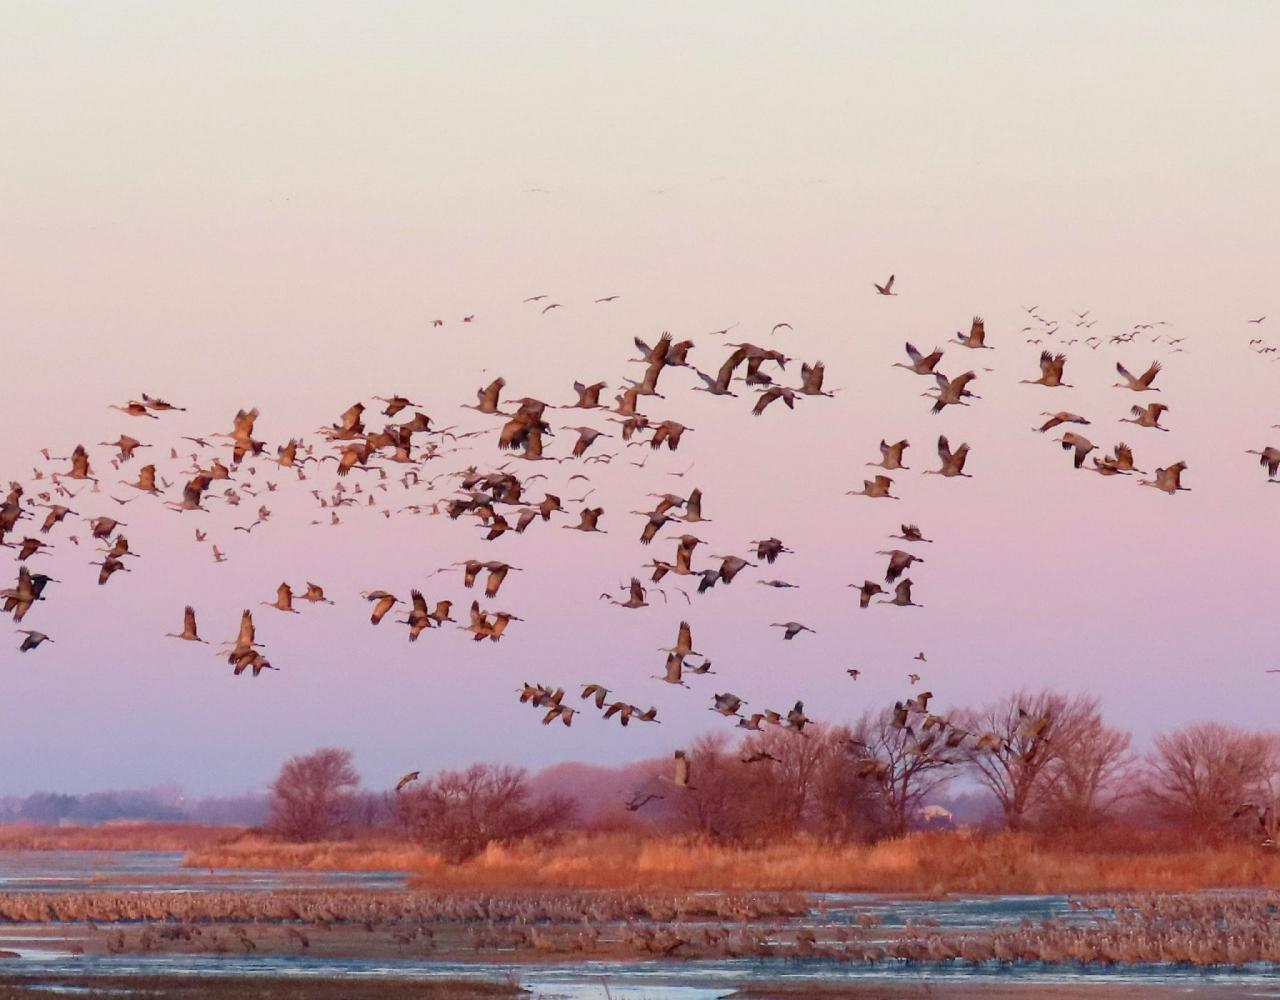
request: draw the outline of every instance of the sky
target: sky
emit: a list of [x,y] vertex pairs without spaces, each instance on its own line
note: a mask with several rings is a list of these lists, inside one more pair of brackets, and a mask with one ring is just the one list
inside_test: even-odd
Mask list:
[[[928,651],[924,682],[944,706],[979,702],[1025,684],[1091,692],[1143,744],[1158,730],[1205,717],[1255,726],[1271,723],[1276,490],[1245,450],[1278,442],[1280,368],[1247,347],[1279,325],[1280,195],[1280,9],[1265,3],[650,4],[4,3],[0,58],[0,335],[5,422],[0,477],[28,482],[40,448],[93,447],[125,431],[159,444],[227,429],[239,407],[260,407],[259,434],[273,445],[331,422],[354,400],[404,392],[442,425],[495,426],[458,406],[499,373],[512,394],[570,403],[572,382],[635,376],[631,337],[688,336],[696,365],[714,370],[739,336],[802,360],[824,359],[835,395],[751,418],[749,392],[732,401],[693,393],[693,373],[670,370],[648,412],[695,427],[677,452],[590,468],[608,535],[539,530],[485,544],[470,524],[359,510],[326,527],[302,483],[271,496],[274,519],[248,536],[231,531],[255,506],[177,516],[144,499],[119,509],[104,494],[77,499],[85,514],[116,513],[142,559],[99,589],[89,550],[55,534],[48,570],[64,581],[24,622],[56,638],[30,655],[1,645],[3,793],[178,783],[199,794],[260,787],[288,755],[328,743],[351,747],[370,782],[480,759],[624,761],[667,750],[712,727],[710,693],[732,689],[758,709],[803,700],[814,718],[844,720],[902,697],[916,651]],[[645,492],[704,489],[707,551],[745,553],[749,539],[778,535],[796,554],[703,597],[627,612],[598,599],[660,553],[637,544]],[[411,647],[391,621],[371,628],[362,589],[470,600],[458,576],[430,573],[472,555],[517,564],[497,603],[523,617],[499,644],[431,632]],[[233,636],[240,609],[271,599],[280,579],[321,581],[338,603],[291,616],[256,608],[276,674],[238,679],[208,651],[165,638],[192,602],[210,639]],[[1029,429],[1044,409],[1089,414],[1094,442],[1130,441],[1143,469],[1187,460],[1190,492],[1172,496],[1072,470],[1069,457]],[[1184,344],[1069,349],[1068,390],[1019,385],[1038,374],[1025,305],[1063,322],[1088,309],[1104,335],[1163,320]],[[568,686],[599,679],[631,702],[659,705],[663,725],[622,729],[589,717],[546,729],[515,694],[523,679]],[[976,313],[985,316],[992,353],[948,347],[942,371],[978,370],[981,401],[931,417],[923,380],[893,367],[905,341],[940,347]],[[845,584],[881,574],[888,533],[907,519],[936,539],[912,574],[922,609],[857,608]],[[1158,357],[1169,434],[1116,423],[1138,397],[1112,387],[1117,359],[1137,370]],[[719,672],[679,691],[652,680],[682,616]],[[883,436],[912,441],[898,504],[853,497]],[[938,432],[973,444],[966,480],[925,476]],[[153,423],[106,409],[146,391],[189,408]],[[504,461],[489,435],[429,471]],[[192,531],[201,516],[230,559],[216,566]],[[579,496],[576,466],[545,464],[563,497]],[[794,619],[818,630],[785,644],[769,623]],[[522,299],[543,292],[564,307],[544,315]],[[800,587],[776,592],[753,581],[777,575]],[[895,298],[871,289],[894,272]]]

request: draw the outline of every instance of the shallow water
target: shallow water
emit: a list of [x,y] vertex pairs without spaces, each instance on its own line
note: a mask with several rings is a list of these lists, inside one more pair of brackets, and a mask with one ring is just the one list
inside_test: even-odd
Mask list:
[[[322,977],[345,976],[388,979],[477,978],[519,981],[535,998],[574,1000],[712,1000],[751,980],[832,983],[940,983],[944,982],[1024,984],[1030,993],[1037,984],[1157,984],[1178,988],[1193,996],[1199,987],[1233,985],[1245,995],[1280,997],[1280,967],[1259,965],[1231,971],[1162,966],[1095,968],[1025,964],[1017,967],[886,963],[873,967],[821,959],[715,959],[691,961],[578,961],[536,965],[405,960],[334,959],[299,955],[73,955],[56,928],[14,925],[0,931],[3,945],[22,957],[0,963],[0,970],[22,974],[183,975]],[[389,872],[359,873],[264,870],[183,869],[179,852],[51,852],[0,852],[0,891],[44,893],[113,889],[149,892],[239,890],[373,889],[394,890],[406,886],[405,875]],[[813,909],[805,924],[848,925],[867,912],[880,918],[885,929],[932,924],[950,930],[1054,919],[1087,922],[1093,915],[1069,908],[1067,897],[1013,895],[941,899],[892,899],[870,894],[828,893],[811,895]]]
[[398,889],[407,886],[407,876],[397,872],[347,872],[263,869],[224,869],[182,868],[183,852],[138,851],[118,852],[74,851],[0,851],[0,892],[74,892],[110,889],[141,892],[260,891],[315,889]]
[[281,976],[301,979],[343,977],[399,979],[493,979],[517,981],[535,997],[593,1000],[597,997],[660,998],[672,1000],[711,1000],[750,980],[825,983],[965,983],[978,986],[984,983],[1023,984],[1031,991],[1036,985],[1061,984],[1128,985],[1143,984],[1179,987],[1194,995],[1198,987],[1234,985],[1256,996],[1280,996],[1280,967],[1261,964],[1231,971],[1159,966],[1091,968],[1029,964],[1016,967],[888,964],[872,967],[815,959],[612,962],[590,961],[529,967],[500,964],[408,960],[398,961],[318,958],[307,956],[228,956],[184,955],[77,956],[44,948],[18,949],[24,957],[2,965],[4,971],[26,974],[144,976],[149,974],[227,976]]

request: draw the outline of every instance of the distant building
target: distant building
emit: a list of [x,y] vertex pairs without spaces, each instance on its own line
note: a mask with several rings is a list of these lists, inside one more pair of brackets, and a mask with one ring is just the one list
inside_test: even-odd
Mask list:
[[950,830],[955,828],[954,816],[951,811],[939,805],[932,804],[923,806],[919,813],[919,823],[921,828],[929,830]]

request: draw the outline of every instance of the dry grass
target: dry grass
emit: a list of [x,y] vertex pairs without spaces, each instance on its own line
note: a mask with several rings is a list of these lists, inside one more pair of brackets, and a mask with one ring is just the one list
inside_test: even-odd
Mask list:
[[263,868],[350,871],[390,871],[413,872],[440,864],[440,856],[409,842],[379,839],[363,839],[306,843],[283,842],[263,835],[247,834],[234,839],[190,850],[183,863],[188,868]]
[[187,851],[207,848],[233,840],[242,834],[241,828],[204,826],[192,824],[141,823],[107,823],[90,827],[67,826],[63,827],[22,824],[0,825],[0,851],[57,850],[114,851],[142,850],[155,851]]
[[1190,846],[1168,837],[1144,837],[1130,833],[1111,842],[1094,838],[1075,843],[1016,834],[927,833],[866,845],[835,845],[799,839],[758,847],[732,847],[667,837],[638,838],[626,834],[580,835],[555,844],[496,845],[466,864],[450,865],[434,854],[407,844],[346,842],[292,845],[256,838],[190,852],[186,863],[194,867],[264,867],[407,871],[415,888],[462,890],[560,889],[782,891],[858,891],[936,895],[947,893],[1043,893],[1255,887],[1280,888],[1280,854],[1246,844]]

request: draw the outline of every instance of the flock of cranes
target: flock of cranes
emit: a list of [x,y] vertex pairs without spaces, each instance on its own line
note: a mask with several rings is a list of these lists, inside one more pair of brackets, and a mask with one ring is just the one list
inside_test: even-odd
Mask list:
[[[215,563],[226,560],[204,519],[213,504],[257,509],[232,531],[270,530],[274,513],[263,499],[287,488],[309,492],[320,512],[313,525],[338,525],[351,506],[378,507],[383,514],[437,515],[471,532],[478,550],[551,524],[588,535],[627,532],[645,552],[657,547],[663,553],[633,564],[628,585],[599,595],[610,607],[633,611],[681,600],[690,619],[699,596],[751,573],[756,584],[780,590],[797,586],[787,579],[761,579],[761,568],[783,567],[794,551],[773,534],[741,542],[738,551],[703,554],[704,501],[715,502],[715,487],[649,491],[627,515],[588,503],[595,491],[589,471],[625,464],[645,471],[651,457],[676,452],[697,429],[679,420],[679,394],[696,391],[720,398],[727,409],[773,419],[785,409],[824,404],[840,391],[825,389],[826,366],[819,360],[801,361],[797,381],[783,346],[792,325],[774,323],[767,348],[747,341],[712,341],[728,350],[704,372],[696,342],[664,333],[651,343],[634,337],[633,377],[573,382],[567,400],[556,403],[510,392],[505,377],[493,378],[457,409],[476,415],[441,427],[409,396],[391,394],[353,403],[332,423],[273,445],[257,436],[258,409],[238,409],[227,431],[165,439],[164,421],[184,409],[148,393],[112,406],[151,440],[122,433],[93,452],[79,443],[62,459],[45,450],[26,481],[13,480],[0,510],[0,544],[15,552],[17,583],[0,592],[4,610],[20,625],[59,580],[29,567],[56,547],[81,543],[74,525],[87,524],[101,587],[142,565],[123,531],[130,525],[106,512],[134,504],[130,517],[191,517],[196,543],[209,545]],[[452,625],[479,643],[514,635],[523,619],[512,611],[491,609],[510,574],[527,571],[498,558],[468,558],[430,572],[408,595],[375,588],[359,594],[370,605],[369,627],[403,626],[411,643]],[[1136,482],[1172,495],[1185,490],[1186,461],[1175,461],[1146,473],[1135,465],[1134,448],[1120,440],[1107,449],[1072,428],[1051,439],[1072,455],[1073,467],[1109,477],[1144,476]],[[883,579],[850,583],[860,607],[919,608],[910,571],[925,560],[917,546],[934,544],[914,522],[890,537],[902,546],[875,550],[888,561]],[[924,352],[908,341],[905,360],[885,365],[926,379],[932,413],[983,404],[975,389],[990,369],[943,374],[952,347]],[[961,733],[927,710],[927,692],[897,704],[903,728],[910,726],[920,754],[936,746],[954,749],[971,736],[980,749],[991,735]],[[743,715],[746,700],[728,691],[709,694],[711,710],[749,731],[774,724],[802,736],[809,719],[800,700],[786,713],[768,709]],[[911,443],[881,440],[875,474],[847,496],[904,502],[899,490]],[[674,687],[691,688],[688,678],[715,673],[710,655],[694,649],[692,627],[686,619],[655,678]],[[259,639],[252,606],[244,608],[236,635],[219,649],[234,675],[276,671]],[[621,699],[595,681],[581,682],[581,700],[622,725],[658,721],[658,707]],[[518,697],[542,713],[542,724],[571,726],[580,709],[566,702],[566,684],[524,684]],[[299,615],[299,603],[334,604],[321,585],[308,580],[302,588],[281,582],[273,599],[256,601],[271,614]],[[1044,392],[1066,390],[1069,338],[1039,355],[1039,377],[1019,380]],[[938,434],[938,466],[921,474],[969,479],[970,444]],[[426,580],[460,571],[465,592],[484,582],[463,616],[452,616],[459,593],[426,595]],[[1117,361],[1117,389],[1158,394],[1162,364],[1155,360],[1137,375]],[[1116,420],[1163,436],[1168,404],[1135,404]],[[980,316],[948,342],[965,351],[997,351]],[[1036,433],[1100,424],[1070,410],[1046,409]],[[204,646],[194,605],[186,605],[174,639]],[[449,468],[467,440],[491,449],[491,460]],[[1039,344],[1068,329],[1027,306]],[[788,642],[819,631],[810,623],[789,620],[769,623]],[[1272,482],[1280,470],[1280,448],[1253,449]],[[23,627],[23,654],[54,641],[47,633]],[[676,758],[674,786],[689,787],[689,761],[682,751]],[[557,486],[534,487],[566,463],[575,470]],[[1109,342],[1129,346],[1154,324],[1141,324]],[[564,306],[539,295],[525,300],[543,314]],[[875,294],[898,296],[892,274]],[[1092,327],[1088,311],[1078,314],[1071,329]],[[553,419],[556,410],[574,410],[576,422]],[[1176,352],[1186,338],[1162,338]],[[409,500],[394,510],[393,490]],[[683,481],[693,469],[664,473]],[[732,402],[745,394],[755,401],[744,407]],[[581,480],[582,496],[567,496]]]

